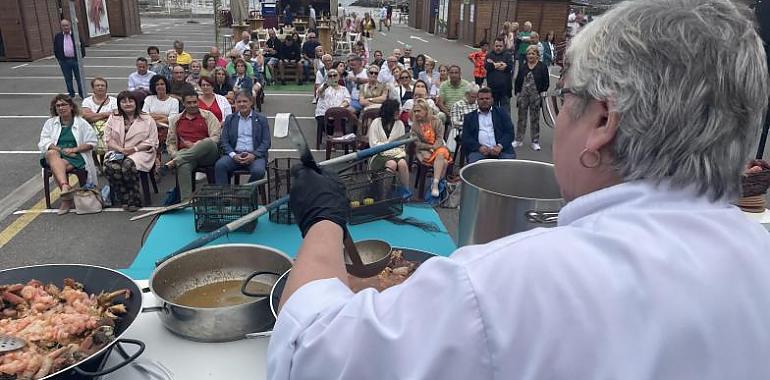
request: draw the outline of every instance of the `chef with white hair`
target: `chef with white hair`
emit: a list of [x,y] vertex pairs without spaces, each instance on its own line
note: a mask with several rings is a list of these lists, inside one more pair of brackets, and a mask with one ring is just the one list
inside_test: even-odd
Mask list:
[[[762,44],[743,4],[727,0],[639,0],[623,2],[588,25],[571,42],[560,92],[565,100],[554,129],[554,169],[566,203],[556,228],[531,230],[481,245],[462,247],[450,257],[427,260],[406,282],[381,292],[370,289],[354,294],[347,285],[342,240],[349,207],[343,188],[333,175],[295,166],[291,205],[304,239],[281,299],[281,308],[268,351],[268,378],[277,379],[770,379],[770,233],[729,203],[740,196],[740,177],[755,145],[768,100],[768,69]],[[687,36],[687,48],[682,48],[680,36]],[[512,182],[538,179],[510,178]]]

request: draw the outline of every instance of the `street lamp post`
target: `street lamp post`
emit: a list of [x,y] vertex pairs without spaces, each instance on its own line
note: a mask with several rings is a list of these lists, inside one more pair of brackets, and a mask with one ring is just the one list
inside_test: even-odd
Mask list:
[[75,52],[77,59],[79,72],[80,74],[78,79],[79,83],[78,84],[80,89],[85,89],[85,80],[86,74],[84,70],[81,39],[79,37],[79,27],[78,29],[79,20],[76,11],[75,0],[70,0],[69,8],[70,12],[71,18],[72,31],[75,43]]

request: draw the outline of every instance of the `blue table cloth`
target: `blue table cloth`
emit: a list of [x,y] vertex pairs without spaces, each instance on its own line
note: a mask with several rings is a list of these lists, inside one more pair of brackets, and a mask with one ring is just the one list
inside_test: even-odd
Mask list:
[[[382,220],[348,227],[354,240],[379,239],[389,242],[392,246],[422,250],[445,256],[449,255],[458,247],[447,232],[437,213],[431,208],[415,206],[405,206],[401,217],[411,217],[424,222],[432,222],[439,226],[442,232],[432,233],[413,226],[396,224]],[[160,216],[131,266],[120,271],[135,279],[146,279],[150,277],[157,260],[185,245],[196,238],[205,234],[195,232],[193,209],[186,209],[165,214]],[[256,244],[272,247],[294,258],[302,240],[301,235],[296,225],[284,225],[270,222],[267,214],[258,220],[257,228],[252,232],[235,232],[215,240],[207,245],[239,243]]]

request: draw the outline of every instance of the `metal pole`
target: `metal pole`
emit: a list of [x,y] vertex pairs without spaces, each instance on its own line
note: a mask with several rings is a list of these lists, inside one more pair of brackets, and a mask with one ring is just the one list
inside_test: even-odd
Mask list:
[[70,0],[70,4],[69,6],[71,18],[72,31],[74,39],[75,51],[77,59],[79,71],[80,74],[78,79],[79,81],[79,88],[85,90],[86,88],[84,80],[86,76],[84,69],[82,52],[81,41],[79,37],[79,31],[78,26],[79,22],[75,6],[75,0]]
[[215,37],[214,46],[219,46],[219,35],[218,16],[219,4],[219,0],[215,0],[213,1],[214,23],[214,33]]

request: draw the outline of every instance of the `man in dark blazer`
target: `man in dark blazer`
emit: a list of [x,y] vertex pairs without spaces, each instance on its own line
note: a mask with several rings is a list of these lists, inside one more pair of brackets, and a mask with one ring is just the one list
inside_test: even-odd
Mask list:
[[225,185],[230,183],[230,178],[233,172],[238,169],[248,169],[250,173],[249,183],[261,179],[265,175],[268,152],[271,145],[271,141],[268,118],[252,109],[254,102],[249,90],[237,93],[235,101],[237,112],[229,115],[224,119],[220,140],[220,145],[224,153],[215,164],[215,176],[217,185]]
[[462,148],[466,154],[469,163],[484,159],[512,159],[516,158],[515,152],[512,145],[514,138],[513,124],[508,113],[498,107],[492,107],[493,100],[492,92],[488,87],[480,88],[477,99],[478,109],[466,115],[463,122],[462,137]]
[[[54,54],[60,66],[63,73],[69,96],[74,99],[75,92],[72,84],[73,74],[77,83],[79,96],[80,95],[81,99],[85,98],[84,92],[82,86],[76,51],[76,46],[71,27],[70,21],[66,19],[62,19],[61,24],[61,31],[54,36]],[[81,51],[83,58],[85,55],[85,50],[81,40]]]

